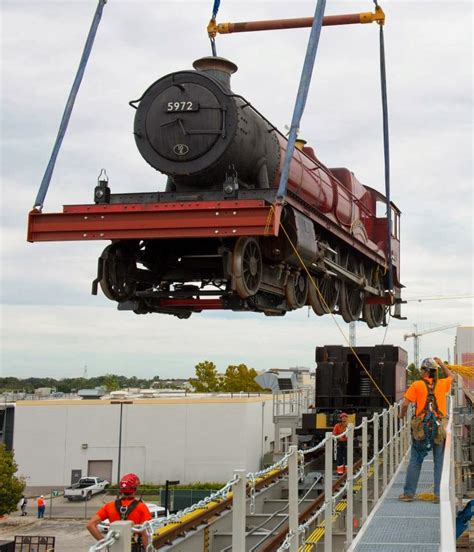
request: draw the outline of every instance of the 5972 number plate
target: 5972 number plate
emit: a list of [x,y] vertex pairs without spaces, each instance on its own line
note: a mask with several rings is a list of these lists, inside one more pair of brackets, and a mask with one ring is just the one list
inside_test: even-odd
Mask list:
[[165,111],[168,112],[180,112],[195,111],[199,111],[199,103],[192,101],[171,101],[166,104]]

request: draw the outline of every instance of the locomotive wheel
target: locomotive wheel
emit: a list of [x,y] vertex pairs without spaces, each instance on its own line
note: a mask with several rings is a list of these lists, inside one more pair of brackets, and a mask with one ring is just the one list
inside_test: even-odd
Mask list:
[[258,292],[262,277],[263,262],[259,242],[254,238],[241,237],[237,241],[233,252],[232,265],[232,270],[234,278],[236,291],[241,298],[246,298],[254,295]]
[[[385,305],[381,304],[364,304],[363,311],[363,317],[370,329],[382,325],[384,319],[385,309]],[[374,267],[371,274],[370,283],[371,286],[381,291],[384,289],[383,280],[379,267]]]
[[286,297],[288,304],[291,309],[297,309],[302,307],[306,304],[308,293],[308,280],[306,274],[299,272],[289,275],[285,289]]
[[102,277],[100,281],[101,288],[105,296],[110,299],[119,302],[123,302],[129,300],[134,295],[136,288],[136,263],[132,252],[125,246],[119,242],[111,244],[105,248],[101,256],[102,262]]
[[[345,282],[342,283],[339,304],[341,314],[345,322],[347,323],[358,320],[362,311],[364,299],[364,292],[362,288],[350,282]],[[354,255],[348,253],[345,260],[345,266],[347,270],[362,277],[365,273],[364,268],[362,263],[356,259]]]
[[[314,282],[318,288],[317,290],[311,281],[309,284],[309,291],[308,289],[309,302],[314,312],[319,316],[333,312],[338,300],[340,292],[340,281],[328,274],[324,274],[321,278],[314,278]],[[336,248],[335,262],[339,262],[340,256],[340,251]]]

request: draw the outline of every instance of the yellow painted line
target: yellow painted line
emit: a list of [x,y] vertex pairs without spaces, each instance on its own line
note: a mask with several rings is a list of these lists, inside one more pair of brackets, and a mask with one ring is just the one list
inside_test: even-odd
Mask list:
[[[308,537],[303,544],[299,547],[298,552],[312,552],[314,547],[323,537],[325,533],[325,521],[323,520]],[[347,508],[347,499],[343,499],[336,504],[335,511],[332,515],[332,523],[334,523],[338,518]],[[362,487],[361,476],[356,484],[353,485],[353,491],[359,491]],[[372,464],[367,471],[367,479],[370,479],[374,473],[374,468]]]

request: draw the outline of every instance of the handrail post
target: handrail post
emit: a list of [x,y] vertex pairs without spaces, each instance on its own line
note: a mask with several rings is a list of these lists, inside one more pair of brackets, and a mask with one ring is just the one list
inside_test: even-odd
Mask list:
[[387,456],[388,458],[387,451],[387,417],[388,413],[385,408],[382,413],[382,442],[383,446],[382,459],[382,477],[383,489],[387,488]]
[[[289,446],[288,471],[289,499],[289,532],[293,535],[290,544],[290,552],[297,552],[299,544],[298,525],[298,449],[296,445]],[[232,548],[232,550],[245,550],[245,546],[242,548]]]
[[374,491],[373,489],[374,497],[373,495],[374,505],[377,501],[379,496],[379,414],[375,412],[374,416],[373,427],[373,444],[374,466]]
[[368,516],[368,468],[367,464],[368,460],[368,453],[367,449],[368,441],[368,431],[367,433],[368,426],[367,421],[367,417],[363,417],[362,420],[362,508],[361,525],[365,522]]
[[354,456],[353,452],[354,440],[354,424],[348,424],[347,443],[347,471],[346,475],[347,487],[347,497],[346,520],[346,549],[349,547],[353,539],[353,462]]
[[132,521],[124,520],[125,521],[120,520],[120,521],[111,522],[110,526],[109,531],[117,531],[120,536],[116,541],[107,548],[110,552],[131,552],[132,525]]
[[399,444],[400,436],[398,432],[399,426],[398,421],[399,423],[398,414],[398,405],[396,402],[393,406],[394,414],[393,413],[394,423],[394,435],[395,457],[395,466],[398,466],[400,458],[399,453]]
[[233,485],[232,529],[232,550],[245,550],[246,532],[246,487],[247,483],[245,470],[240,469],[234,471],[234,475],[237,477],[237,481]]
[[333,457],[333,440],[331,432],[326,432],[325,437],[326,440],[325,445],[325,479],[324,483],[325,497],[325,529],[324,548],[324,552],[332,552],[332,487]]
[[393,476],[394,470],[394,449],[393,444],[394,446],[393,439],[394,437],[393,432],[394,424],[393,405],[389,409],[389,479],[391,480]]

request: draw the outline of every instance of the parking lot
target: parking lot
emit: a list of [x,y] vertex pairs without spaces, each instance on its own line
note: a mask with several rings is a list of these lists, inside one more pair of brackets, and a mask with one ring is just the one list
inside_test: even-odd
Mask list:
[[[44,516],[47,519],[63,518],[84,519],[90,518],[104,503],[114,499],[114,496],[101,493],[94,496],[88,501],[76,501],[70,502],[62,496],[53,497],[45,494],[46,508]],[[27,511],[28,517],[36,517],[37,513],[36,498],[28,498]],[[11,517],[19,517],[20,512],[18,511],[11,514]]]
[[14,516],[0,521],[0,540],[13,540],[16,535],[35,536],[52,536],[56,537],[55,552],[87,552],[92,544],[95,542],[85,528],[85,520],[61,519],[38,519],[32,516],[22,517]]
[[16,535],[35,536],[56,536],[55,552],[86,552],[95,541],[85,528],[87,519],[91,517],[105,502],[112,500],[113,496],[102,493],[93,497],[88,501],[69,502],[63,496],[53,497],[45,495],[46,509],[44,519],[37,519],[37,512],[36,499],[28,497],[27,516],[21,517],[19,511],[13,513],[7,518],[0,521],[0,540],[6,540],[13,539]]

